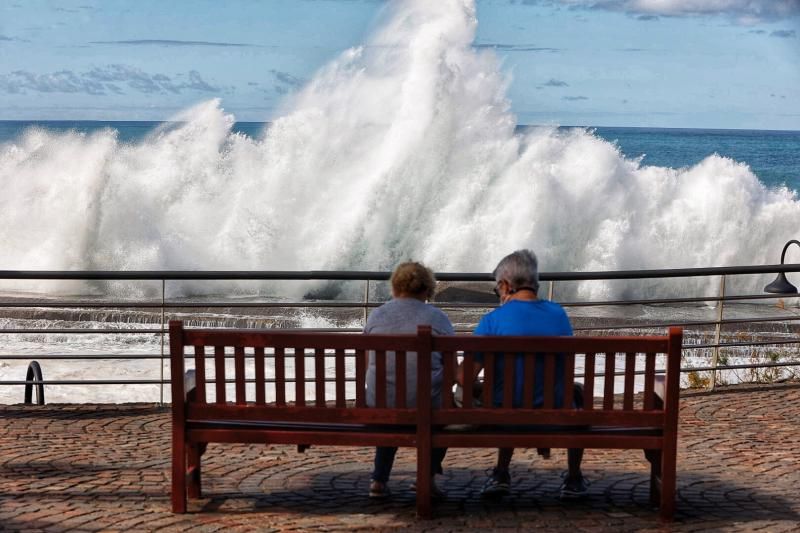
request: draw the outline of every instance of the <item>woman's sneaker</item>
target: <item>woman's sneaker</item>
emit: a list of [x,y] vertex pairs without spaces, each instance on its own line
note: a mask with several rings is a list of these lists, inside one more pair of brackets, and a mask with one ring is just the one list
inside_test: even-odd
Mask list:
[[493,468],[481,491],[481,497],[492,498],[501,497],[510,493],[510,485],[511,481],[509,472],[505,470],[500,470],[496,468]]
[[589,484],[585,477],[581,475],[580,477],[572,478],[568,476],[564,476],[564,481],[561,486],[560,491],[560,499],[565,500],[575,500],[584,498],[588,496],[588,488]]
[[371,480],[369,490],[369,497],[375,499],[384,499],[390,496],[390,492],[388,488],[386,483],[374,480]]

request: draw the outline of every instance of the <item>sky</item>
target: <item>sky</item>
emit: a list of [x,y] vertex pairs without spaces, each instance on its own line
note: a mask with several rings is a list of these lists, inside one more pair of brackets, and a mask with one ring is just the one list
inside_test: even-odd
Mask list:
[[[279,112],[281,101],[311,78],[317,70],[349,48],[364,42],[386,2],[378,0],[136,0],[0,0],[0,120],[163,120],[200,101],[220,97],[224,109],[243,121],[269,121]],[[478,0],[476,48],[495,50],[512,80],[508,93],[519,124],[701,128],[800,129],[800,0]]]

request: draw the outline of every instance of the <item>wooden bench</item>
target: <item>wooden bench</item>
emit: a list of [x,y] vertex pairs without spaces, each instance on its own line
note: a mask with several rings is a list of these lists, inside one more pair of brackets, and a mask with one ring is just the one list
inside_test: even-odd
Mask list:
[[[651,464],[651,502],[660,506],[662,519],[670,520],[674,514],[675,496],[681,330],[673,327],[667,336],[633,337],[523,337],[433,336],[429,327],[421,326],[416,335],[375,335],[267,330],[185,329],[180,321],[170,322],[173,435],[172,466],[172,511],[186,513],[187,499],[201,497],[201,458],[209,442],[292,444],[302,449],[310,445],[413,447],[417,450],[417,513],[426,519],[431,516],[431,452],[433,447],[597,448],[642,449]],[[524,357],[525,386],[523,406],[512,407],[512,387],[506,385],[499,408],[492,399],[493,359],[504,356],[507,362],[518,356]],[[464,405],[456,408],[452,392],[458,360],[465,359],[469,369],[476,353],[483,353],[485,363],[482,407],[472,405],[472,383],[464,384]],[[557,358],[564,358],[564,397],[572,398],[575,368],[584,368],[585,409],[577,410],[557,403],[554,387]],[[444,355],[443,407],[432,409],[430,355],[434,350]],[[366,406],[365,378],[368,352],[376,353],[376,407]],[[544,406],[532,408],[535,358],[544,358]],[[394,355],[398,359],[395,406],[390,408],[385,389],[386,360]],[[406,385],[410,379],[417,380],[417,407],[406,407]],[[405,362],[408,352],[418,353],[418,375],[405,376]],[[656,357],[665,358],[666,370],[663,382],[656,377]],[[513,384],[513,365],[505,364],[504,384]],[[192,383],[185,384],[187,360],[194,368]],[[637,374],[643,381],[642,394],[633,394]],[[446,426],[467,424],[472,426],[455,430]],[[232,398],[227,396],[226,381],[232,385]],[[663,384],[662,403],[657,392]],[[621,380],[616,375],[624,364]],[[595,391],[596,380],[604,385]]]

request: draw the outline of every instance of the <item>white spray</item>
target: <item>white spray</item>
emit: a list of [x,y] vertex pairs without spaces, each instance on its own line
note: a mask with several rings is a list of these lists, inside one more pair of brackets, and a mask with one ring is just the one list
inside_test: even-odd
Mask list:
[[[472,48],[477,23],[473,0],[411,0],[389,6],[382,23],[362,47],[348,50],[320,71],[290,102],[260,140],[230,133],[234,120],[215,99],[184,111],[173,124],[132,145],[120,143],[112,130],[89,135],[30,130],[17,140],[0,146],[0,269],[233,269],[237,270],[390,269],[398,260],[419,259],[439,271],[489,271],[504,254],[525,246],[537,251],[543,270],[560,271],[663,268],[774,263],[783,242],[800,234],[800,204],[793,190],[766,188],[746,165],[715,155],[688,169],[645,167],[622,156],[616,146],[582,130],[533,129],[517,134],[506,91],[508,82],[493,51]],[[626,292],[623,284],[586,284],[572,289],[580,297],[613,297]],[[656,295],[666,287],[658,283],[647,288]]]

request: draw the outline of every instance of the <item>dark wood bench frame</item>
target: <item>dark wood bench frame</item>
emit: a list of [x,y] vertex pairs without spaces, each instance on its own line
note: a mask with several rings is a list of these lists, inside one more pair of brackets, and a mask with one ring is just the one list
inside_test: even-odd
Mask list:
[[[375,335],[267,330],[185,329],[180,321],[170,321],[173,438],[172,457],[172,512],[186,513],[187,499],[201,497],[201,458],[209,442],[234,443],[295,444],[300,450],[310,445],[413,447],[417,450],[417,513],[425,519],[431,516],[431,452],[434,447],[597,448],[642,449],[651,465],[650,496],[664,520],[672,520],[675,506],[676,464],[682,330],[672,327],[667,336],[629,337],[526,337],[432,336],[430,327],[421,326],[416,335]],[[492,406],[493,358],[505,356],[507,363],[520,354],[524,357],[525,386],[523,407],[512,407],[512,387],[505,387],[501,407]],[[463,358],[469,369],[476,353],[484,353],[485,363],[482,407],[473,406],[471,382],[464,385],[464,406],[455,407],[452,391],[458,357]],[[584,386],[586,404],[582,410],[558,404],[554,392],[556,358],[564,358],[564,397],[572,398],[576,356],[583,357],[586,368]],[[234,375],[225,378],[234,383],[235,401],[226,401],[225,380],[214,380],[215,402],[207,402],[206,362],[213,365],[215,376],[225,375],[225,348],[233,349]],[[430,355],[435,350],[444,356],[443,407],[431,408],[431,378]],[[385,390],[386,352],[395,352],[398,367],[395,406],[389,408]],[[376,352],[376,407],[367,407],[364,390],[368,351]],[[535,357],[544,357],[544,406],[532,408]],[[594,403],[595,357],[613,354],[605,360],[602,401]],[[345,360],[355,357],[355,401],[345,399]],[[292,359],[301,378],[293,381],[297,401],[287,403],[285,391],[292,378],[286,372],[286,359]],[[616,354],[625,354],[624,390],[620,396],[614,390]],[[245,358],[254,358],[255,399],[246,398]],[[637,354],[644,359],[644,395],[633,395]],[[266,403],[265,386],[274,382],[265,378],[265,361],[274,364],[275,402]],[[417,379],[417,407],[406,407],[406,379]],[[418,353],[418,375],[404,376],[406,353]],[[195,360],[194,384],[185,384],[185,359]],[[666,356],[665,378],[656,377],[656,356]],[[325,376],[325,357],[335,358],[335,376]],[[513,365],[505,364],[504,383],[513,383]],[[307,359],[313,359],[314,377],[304,378]],[[334,397],[325,397],[326,381],[335,383]],[[314,386],[313,399],[306,399],[306,381]],[[455,424],[474,426],[456,431],[446,427]],[[546,424],[549,428],[538,430],[529,426]],[[184,355],[185,347],[193,347],[193,353]],[[207,358],[206,347],[213,351]]]

